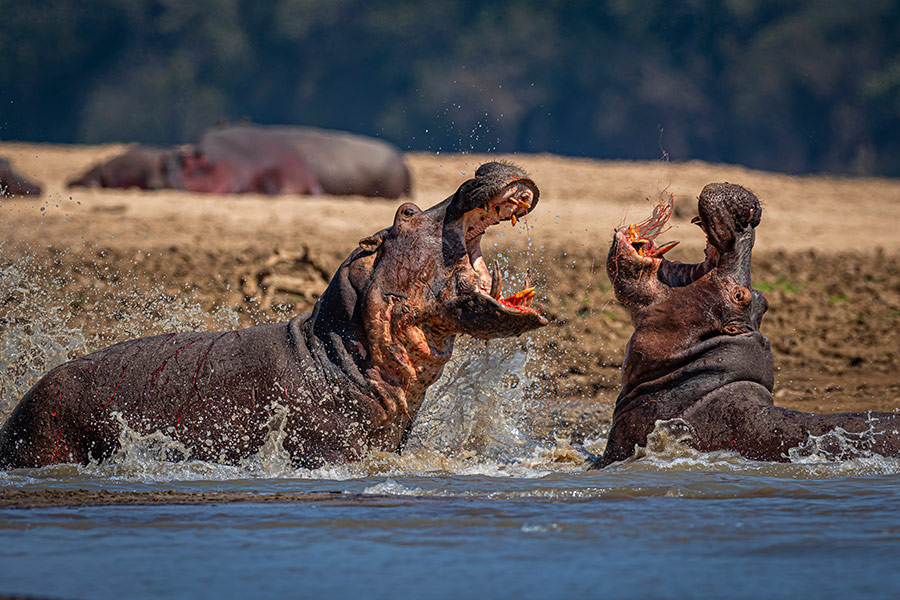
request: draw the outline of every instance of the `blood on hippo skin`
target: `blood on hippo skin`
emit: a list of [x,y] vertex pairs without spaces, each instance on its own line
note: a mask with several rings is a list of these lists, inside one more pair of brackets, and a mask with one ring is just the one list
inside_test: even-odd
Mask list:
[[399,451],[429,385],[438,379],[460,333],[484,339],[516,336],[548,324],[532,303],[533,291],[527,290],[502,299],[498,272],[487,269],[479,244],[487,228],[526,215],[540,200],[537,185],[519,168],[505,163],[486,163],[450,197],[425,211],[409,202],[399,206],[391,226],[363,239],[339,268],[310,315],[297,315],[287,322],[228,332],[174,333],[125,341],[58,366],[41,378],[22,398],[0,431],[0,468],[38,467],[59,462],[85,463],[107,459],[119,448],[119,437],[125,427],[139,434],[164,433],[184,451],[172,459],[188,458],[234,464],[258,452],[274,430],[284,435],[282,445],[297,466],[312,467],[358,460],[372,450]]
[[616,229],[607,260],[607,269],[617,300],[629,311],[635,330],[627,346],[622,371],[622,387],[616,402],[610,436],[602,458],[595,457],[596,466],[605,466],[631,457],[638,447],[646,447],[648,437],[658,426],[676,431],[681,442],[703,452],[722,450],[735,451],[749,459],[763,461],[789,461],[792,453],[814,439],[837,431],[849,455],[872,454],[900,457],[900,413],[812,414],[785,409],[773,405],[774,364],[769,342],[759,330],[768,305],[764,295],[751,287],[751,254],[762,212],[758,197],[740,186],[726,183],[707,185],[699,196],[697,224],[707,237],[705,260],[694,265],[668,261],[663,254],[675,244],[657,244],[656,240],[671,213],[671,201],[659,205],[645,222]]

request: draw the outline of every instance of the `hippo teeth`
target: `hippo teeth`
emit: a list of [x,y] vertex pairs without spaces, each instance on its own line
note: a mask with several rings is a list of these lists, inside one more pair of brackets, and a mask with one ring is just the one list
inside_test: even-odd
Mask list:
[[498,261],[493,261],[491,273],[492,282],[491,283],[490,296],[499,301],[502,291],[502,273],[500,269]]
[[653,248],[649,250],[648,249],[647,256],[655,258],[663,257],[662,256],[673,248],[681,242],[676,240],[665,244],[661,246]]

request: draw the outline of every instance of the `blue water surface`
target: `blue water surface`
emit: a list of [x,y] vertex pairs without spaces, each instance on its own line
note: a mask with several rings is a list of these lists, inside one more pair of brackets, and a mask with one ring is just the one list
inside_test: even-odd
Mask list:
[[[0,593],[66,598],[320,598],[798,598],[900,598],[900,476],[894,473],[810,479],[733,469],[700,472],[632,466],[616,470],[551,473],[529,478],[466,476],[371,478],[341,481],[299,480],[218,481],[169,484],[182,490],[285,492],[338,490],[371,496],[348,496],[348,502],[80,507],[0,510]],[[160,484],[110,486],[140,490],[160,488]]]

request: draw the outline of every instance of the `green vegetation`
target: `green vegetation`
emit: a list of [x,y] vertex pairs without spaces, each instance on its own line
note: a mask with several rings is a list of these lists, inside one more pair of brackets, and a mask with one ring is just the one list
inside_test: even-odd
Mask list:
[[609,158],[657,159],[665,152],[675,160],[695,158],[790,172],[822,171],[900,175],[900,4],[894,0],[698,0],[693,2],[594,0],[443,1],[281,0],[49,0],[42,2],[0,0],[0,77],[0,138],[60,142],[138,141],[161,144],[195,141],[203,130],[221,120],[318,125],[386,137],[406,149],[453,151],[535,151]]
[[803,288],[803,284],[781,276],[778,276],[774,282],[770,281],[764,281],[755,285],[756,288],[765,293],[767,293],[777,289],[791,294],[800,292]]

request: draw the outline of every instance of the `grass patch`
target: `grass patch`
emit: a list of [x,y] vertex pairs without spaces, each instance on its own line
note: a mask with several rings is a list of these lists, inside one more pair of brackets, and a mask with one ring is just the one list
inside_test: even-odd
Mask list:
[[774,282],[766,281],[760,283],[755,287],[765,293],[778,289],[790,293],[798,293],[803,289],[803,285],[794,280],[779,276]]

